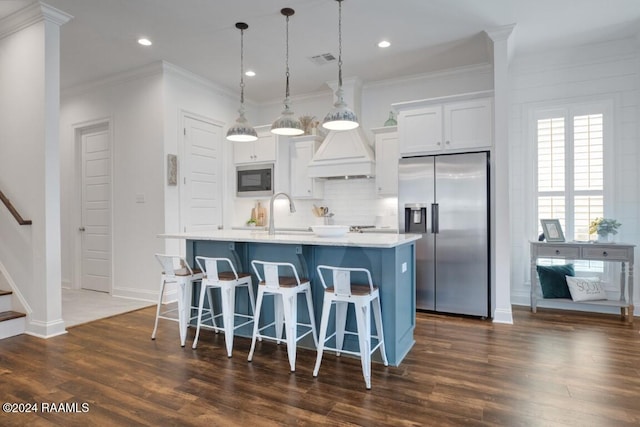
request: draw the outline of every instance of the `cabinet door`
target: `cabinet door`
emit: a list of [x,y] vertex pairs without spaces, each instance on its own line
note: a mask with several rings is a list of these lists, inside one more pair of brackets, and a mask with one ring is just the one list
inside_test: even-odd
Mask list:
[[491,147],[492,143],[493,114],[492,109],[492,99],[482,99],[445,104],[444,109],[444,131],[445,149],[464,149],[487,148]]
[[316,148],[316,144],[314,140],[309,141],[297,142],[291,145],[291,196],[294,198],[322,198],[323,194],[323,187],[322,183],[308,176],[308,165],[314,155]]
[[276,140],[277,136],[269,132],[267,133],[259,133],[257,141],[253,142],[254,146],[254,161],[261,163],[276,162]]
[[254,156],[254,146],[255,142],[232,142],[233,146],[234,158],[234,163],[236,164],[251,163],[255,161]]
[[397,196],[398,184],[398,135],[396,131],[391,133],[381,134],[376,135],[375,145],[376,159],[376,191],[379,196]]
[[442,149],[443,134],[442,129],[442,106],[436,106],[404,111],[400,112],[398,119],[399,139],[400,155],[408,155],[419,154],[443,150]]

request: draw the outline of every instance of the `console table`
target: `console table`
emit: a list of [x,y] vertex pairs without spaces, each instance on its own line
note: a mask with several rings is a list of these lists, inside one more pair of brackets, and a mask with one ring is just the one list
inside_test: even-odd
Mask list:
[[[571,299],[554,299],[555,301],[564,303],[585,304],[620,307],[621,315],[628,323],[632,323],[634,310],[633,301],[633,270],[635,245],[619,243],[604,243],[570,242],[563,243],[535,242],[531,241],[530,245],[531,259],[531,309],[535,314],[537,306],[537,289],[539,284],[536,267],[538,258],[559,258],[573,260],[591,260],[621,263],[620,284],[620,296],[619,300],[584,301],[574,303]],[[544,301],[552,301],[548,299]]]

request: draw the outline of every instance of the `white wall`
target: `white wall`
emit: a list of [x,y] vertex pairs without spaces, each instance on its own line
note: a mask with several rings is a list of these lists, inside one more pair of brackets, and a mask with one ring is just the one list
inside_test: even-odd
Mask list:
[[[62,210],[65,214],[62,219],[63,275],[65,284],[75,289],[81,285],[75,282],[79,268],[76,258],[80,242],[78,229],[79,223],[80,202],[77,191],[80,180],[78,169],[79,155],[76,131],[85,124],[109,120],[112,126],[112,175],[113,295],[152,300],[157,296],[159,272],[153,254],[164,250],[164,242],[156,236],[164,231],[164,173],[165,167],[163,118],[164,110],[162,68],[159,64],[116,77],[110,81],[63,93],[61,115]],[[138,195],[144,196],[144,203],[135,203]]]
[[[44,110],[42,106],[44,102],[44,25],[40,23],[0,39],[0,94],[0,160],[0,188],[24,218],[43,223],[44,177]],[[33,257],[34,233],[33,226],[19,226],[5,207],[0,204],[0,260],[4,265],[14,282],[20,286],[25,297],[30,300],[37,289],[30,287],[34,280],[34,261]]]
[[[608,100],[613,103],[614,125],[613,133],[614,153],[614,209],[606,215],[617,218],[622,224],[618,237],[622,241],[640,246],[640,186],[638,138],[640,134],[640,48],[636,39],[626,39],[582,47],[578,49],[552,51],[542,55],[535,55],[517,58],[513,65],[513,83],[510,135],[511,158],[512,164],[511,173],[512,251],[512,303],[528,305],[530,285],[528,241],[536,238],[537,225],[534,221],[533,189],[531,156],[535,154],[533,136],[528,130],[528,112],[537,107],[560,103]],[[636,274],[635,287],[635,307],[639,306],[638,278]],[[638,261],[638,252],[636,249],[636,266]]]

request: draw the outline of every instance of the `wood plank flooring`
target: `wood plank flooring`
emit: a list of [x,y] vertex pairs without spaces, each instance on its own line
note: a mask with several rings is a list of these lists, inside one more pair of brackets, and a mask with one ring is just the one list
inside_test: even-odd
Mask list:
[[400,367],[385,367],[375,362],[372,368],[372,390],[366,391],[358,360],[325,353],[318,379],[312,377],[316,351],[299,349],[296,374],[289,373],[285,346],[269,342],[258,343],[253,363],[246,362],[250,340],[236,337],[233,358],[226,358],[223,335],[203,330],[197,351],[190,348],[194,331],[190,328],[187,348],[180,348],[176,322],[161,321],[156,342],[150,340],[155,308],[148,308],[70,328],[68,334],[46,340],[23,335],[0,341],[0,401],[4,402],[50,404],[75,403],[74,412],[46,412],[30,413],[0,413],[0,426],[395,426],[640,426],[640,318],[633,326],[623,323],[618,316],[539,309],[537,315],[516,306],[513,326],[472,319],[418,313],[415,345]]

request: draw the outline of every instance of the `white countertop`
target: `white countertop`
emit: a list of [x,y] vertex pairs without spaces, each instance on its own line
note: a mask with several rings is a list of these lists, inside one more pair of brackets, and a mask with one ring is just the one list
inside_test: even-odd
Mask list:
[[367,233],[358,233],[350,232],[341,237],[320,237],[311,232],[277,231],[275,235],[269,235],[267,231],[261,230],[232,230],[221,230],[190,232],[186,233],[162,234],[157,237],[164,238],[175,238],[180,239],[263,243],[295,244],[310,245],[335,246],[371,247],[382,248],[391,248],[414,242],[422,237],[417,234]]

